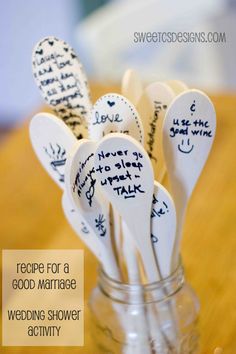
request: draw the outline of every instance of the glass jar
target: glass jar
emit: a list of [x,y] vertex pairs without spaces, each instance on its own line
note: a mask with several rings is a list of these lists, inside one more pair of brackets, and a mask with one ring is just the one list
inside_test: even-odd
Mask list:
[[193,290],[185,281],[183,268],[180,265],[177,270],[167,278],[151,284],[143,285],[132,285],[122,283],[108,277],[101,268],[99,272],[98,284],[90,296],[89,305],[91,316],[90,328],[93,340],[96,342],[97,349],[96,354],[102,353],[111,354],[168,354],[172,353],[191,354],[198,353],[198,340],[197,321],[199,310],[199,302]]

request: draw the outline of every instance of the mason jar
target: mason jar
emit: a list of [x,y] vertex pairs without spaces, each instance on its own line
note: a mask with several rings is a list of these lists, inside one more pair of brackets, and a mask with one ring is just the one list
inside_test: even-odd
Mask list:
[[167,354],[171,353],[192,354],[198,353],[198,347],[199,337],[197,327],[197,322],[199,310],[199,301],[194,291],[185,280],[184,275],[183,267],[180,265],[173,274],[166,278],[151,284],[142,285],[138,284],[128,284],[117,281],[111,278],[100,268],[98,275],[98,284],[93,290],[90,297],[89,304],[91,316],[90,329],[93,340],[96,344],[97,349],[96,354],[102,353],[111,354]]

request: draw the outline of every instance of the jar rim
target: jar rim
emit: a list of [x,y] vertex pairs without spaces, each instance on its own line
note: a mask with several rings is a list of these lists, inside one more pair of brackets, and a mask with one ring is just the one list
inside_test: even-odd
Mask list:
[[[134,284],[125,283],[116,279],[111,278],[104,270],[101,266],[98,271],[99,279],[98,284],[102,292],[107,296],[114,299],[113,300],[125,303],[130,303],[126,300],[131,298],[134,299],[134,295],[142,292],[143,295],[145,295],[146,303],[162,301],[168,298],[173,295],[181,289],[184,283],[184,270],[180,259],[177,267],[170,275],[166,277],[151,283],[141,284],[136,283]],[[131,296],[124,296],[125,293]]]

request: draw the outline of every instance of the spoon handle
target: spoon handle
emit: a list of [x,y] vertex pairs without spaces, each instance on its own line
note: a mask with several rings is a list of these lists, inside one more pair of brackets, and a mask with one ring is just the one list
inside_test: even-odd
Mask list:
[[172,260],[172,264],[171,266],[173,271],[178,267],[180,255],[180,248],[182,235],[184,222],[187,206],[187,200],[186,202],[183,200],[179,200],[179,204],[177,200],[176,207],[177,223],[176,232],[176,236],[173,251]]
[[[150,236],[150,227],[147,228],[147,224],[145,222],[146,219],[144,215],[143,218],[144,222],[142,224],[140,223],[139,222],[137,226],[135,222],[136,221],[131,220],[127,221],[124,220],[124,225],[125,223],[131,235],[135,235],[136,242],[136,246],[138,249],[140,253],[143,263],[144,268],[148,279],[148,282],[151,283],[156,281],[160,279],[160,275],[159,275],[152,247]],[[145,237],[145,233],[147,233],[148,231],[148,237]],[[146,242],[141,241],[145,238]]]
[[[128,280],[130,284],[141,284],[141,279],[138,261],[137,254],[137,250],[131,235],[130,234],[126,224],[122,220],[123,242],[123,252],[128,274]],[[148,327],[149,323],[143,308],[139,306],[137,306],[136,310],[138,314],[138,321],[132,321],[132,329],[136,332],[141,333],[145,336],[145,340],[148,344],[149,338],[149,331]],[[138,300],[141,304],[144,300],[144,295],[140,287],[140,291],[135,292],[132,296],[131,301],[136,301]],[[151,348],[147,350],[147,354],[149,353],[151,354]]]

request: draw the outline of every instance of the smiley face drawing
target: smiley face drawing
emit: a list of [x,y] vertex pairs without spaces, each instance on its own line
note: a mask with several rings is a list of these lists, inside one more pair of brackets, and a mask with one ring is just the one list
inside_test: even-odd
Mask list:
[[216,112],[213,104],[209,97],[202,91],[195,89],[189,89],[177,95],[169,106],[164,119],[162,131],[163,133],[163,151],[173,197],[175,202],[178,206],[178,212],[183,206],[183,214],[179,213],[178,218],[184,214],[186,206],[209,155],[214,140],[216,129]]
[[183,153],[186,154],[192,153],[190,152],[192,151],[194,147],[193,143],[191,146],[190,144],[190,140],[188,137],[187,142],[183,139],[181,140],[181,144],[178,144],[178,150]]

